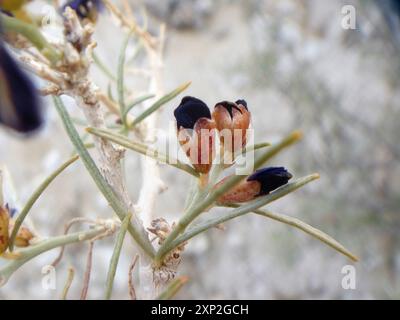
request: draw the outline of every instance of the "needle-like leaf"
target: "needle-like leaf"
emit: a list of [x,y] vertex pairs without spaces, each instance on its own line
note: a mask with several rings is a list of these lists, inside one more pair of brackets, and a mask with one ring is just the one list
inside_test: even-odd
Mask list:
[[124,111],[123,116],[126,122],[126,118],[128,114],[132,109],[133,108],[139,104],[147,100],[155,97],[155,94],[146,94],[144,95],[139,97],[134,100],[126,107]]
[[[124,75],[125,65],[126,51],[131,35],[131,33],[129,33],[124,40],[120,50],[119,58],[118,62],[117,79],[118,103],[119,103],[121,117],[122,121],[125,121],[125,117],[124,116],[126,107],[125,102],[125,98],[124,93],[125,95],[124,84]],[[126,122],[124,122],[125,127],[127,125]]]
[[184,171],[196,177],[199,175],[192,167],[188,165],[183,163],[176,159],[166,155],[141,143],[132,141],[128,139],[124,136],[117,134],[108,130],[88,127],[90,128],[86,128],[86,131],[92,134],[102,138],[107,139],[119,145],[149,157],[153,158],[162,163],[168,164],[179,169]]
[[73,163],[80,157],[76,155],[71,158],[64,163],[48,176],[39,186],[30,197],[20,213],[18,215],[15,221],[13,229],[10,237],[9,248],[11,252],[14,247],[14,242],[17,234],[26,217],[35,203],[50,184],[54,179]]

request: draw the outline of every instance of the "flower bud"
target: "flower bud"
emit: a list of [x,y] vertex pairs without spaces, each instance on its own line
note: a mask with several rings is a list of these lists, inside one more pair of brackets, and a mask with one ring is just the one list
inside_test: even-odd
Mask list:
[[215,135],[214,131],[215,127],[215,123],[211,119],[211,114],[209,109],[203,101],[193,97],[184,97],[182,100],[180,105],[175,109],[174,114],[177,123],[178,135],[178,141],[196,170],[203,174],[208,173],[211,168],[213,160],[215,156]]
[[0,207],[0,255],[4,253],[7,250],[9,242],[9,223],[10,219],[9,214],[7,209],[1,206]]
[[241,150],[247,143],[247,129],[250,127],[251,115],[247,108],[247,104],[245,100],[238,100],[235,102],[224,101],[216,104],[213,113],[213,118],[216,124],[217,130],[218,128],[221,143],[224,147],[224,151],[233,154],[237,151]]
[[[259,196],[265,195],[285,184],[293,177],[284,167],[268,167],[256,171],[245,180],[240,183],[218,199],[218,203],[222,204],[239,203],[246,202],[254,199]],[[215,185],[215,189],[219,188],[229,177],[227,177]]]

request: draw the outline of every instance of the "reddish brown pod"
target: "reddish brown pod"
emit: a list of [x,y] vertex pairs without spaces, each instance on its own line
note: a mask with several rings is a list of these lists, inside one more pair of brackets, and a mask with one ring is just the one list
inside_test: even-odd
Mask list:
[[212,116],[216,124],[224,152],[234,153],[241,150],[247,143],[247,135],[251,120],[251,114],[248,110],[246,100],[238,100],[235,102],[224,101],[216,104]]
[[[240,203],[250,201],[260,196],[268,194],[272,191],[288,183],[288,181],[292,178],[292,174],[287,171],[284,167],[268,167],[256,171],[245,180],[240,183],[218,199],[218,203],[225,204]],[[214,188],[218,188],[230,177],[227,177],[216,184]]]
[[179,106],[175,109],[174,114],[177,123],[178,135],[178,139],[181,146],[190,160],[195,169],[200,173],[205,174],[210,171],[215,154],[215,123],[211,118],[211,114],[209,109],[205,103],[199,99],[187,96],[183,98]]

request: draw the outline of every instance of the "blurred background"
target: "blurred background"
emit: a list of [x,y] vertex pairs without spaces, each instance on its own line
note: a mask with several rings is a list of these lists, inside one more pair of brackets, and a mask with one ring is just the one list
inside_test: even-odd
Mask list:
[[[167,24],[164,69],[164,83],[166,92],[191,79],[192,84],[186,93],[201,98],[211,107],[220,100],[246,99],[252,114],[256,141],[275,141],[294,129],[301,129],[306,135],[301,142],[273,160],[272,165],[285,165],[296,177],[315,172],[321,173],[321,179],[271,205],[270,210],[296,217],[328,233],[360,257],[360,262],[356,263],[356,290],[345,290],[341,287],[343,266],[351,264],[347,259],[323,244],[297,230],[262,217],[248,215],[227,224],[225,230],[213,230],[194,239],[185,252],[180,274],[189,276],[189,281],[176,298],[201,299],[347,299],[400,298],[400,161],[400,89],[400,8],[397,1],[237,0],[144,0],[131,1],[140,22],[143,7],[148,13],[150,30],[162,21]],[[20,204],[25,202],[36,185],[72,152],[72,148],[48,99],[48,124],[36,138],[27,140],[12,136],[0,128],[0,163],[5,164],[12,175]],[[110,212],[81,164],[75,164],[53,183],[29,215],[42,235],[62,234],[64,224],[74,216],[107,217]],[[63,262],[57,269],[57,290],[42,290],[41,268],[56,256],[56,251],[40,256],[19,270],[0,291],[0,299],[38,299],[59,297],[66,278],[67,266],[73,265],[77,272],[69,297],[79,297],[88,244],[68,246]],[[187,176],[162,165],[162,178],[169,187],[157,200],[155,215],[175,220],[179,217],[189,183]],[[100,17],[97,27],[98,53],[112,70],[116,70],[119,49],[124,35],[113,23],[108,15]],[[112,248],[112,238],[95,244],[90,298],[101,298]],[[129,243],[124,249],[114,288],[114,298],[127,298],[127,269],[136,249]],[[140,188],[140,156],[128,152],[127,177],[132,199],[137,200]],[[356,11],[356,29],[343,29],[343,5],[353,5]],[[166,129],[179,100],[166,104],[160,116],[160,127]],[[94,66],[93,74],[99,86],[107,89],[108,81]],[[132,79],[132,86],[139,82]],[[79,117],[79,110],[72,109]]]

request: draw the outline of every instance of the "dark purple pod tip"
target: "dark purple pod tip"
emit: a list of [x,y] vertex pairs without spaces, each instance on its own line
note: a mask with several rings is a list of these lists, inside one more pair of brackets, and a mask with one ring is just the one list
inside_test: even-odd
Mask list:
[[292,174],[287,171],[284,167],[270,167],[257,170],[251,175],[247,179],[247,181],[258,181],[261,185],[261,187],[259,195],[265,195],[278,188],[283,185],[287,184],[290,179],[292,178]]
[[243,105],[246,109],[247,110],[248,110],[247,103],[244,99],[240,99],[235,102],[237,105]]
[[232,119],[233,117],[233,111],[231,110],[235,109],[242,113],[242,111],[240,109],[237,104],[229,101],[223,101],[216,104],[215,107],[219,106],[223,106],[228,112],[230,115]]
[[211,119],[211,114],[209,109],[207,105],[201,100],[194,97],[186,96],[181,101],[180,105],[175,109],[174,114],[177,124],[178,130],[181,126],[186,129],[193,129],[195,124],[199,118],[206,118]]

